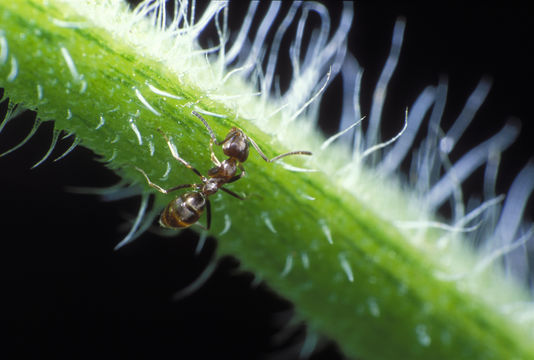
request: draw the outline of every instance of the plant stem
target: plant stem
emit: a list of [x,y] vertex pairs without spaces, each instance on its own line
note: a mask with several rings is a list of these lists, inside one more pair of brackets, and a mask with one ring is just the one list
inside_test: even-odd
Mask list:
[[[488,304],[483,298],[462,290],[456,283],[439,280],[435,275],[439,270],[437,262],[421,249],[416,249],[392,223],[367,207],[339,184],[336,177],[320,172],[292,172],[277,164],[267,164],[254,152],[245,165],[247,177],[229,186],[235,192],[247,194],[245,202],[220,193],[213,197],[214,210],[211,234],[219,240],[219,255],[231,254],[241,260],[244,269],[252,271],[267,282],[272,288],[294,303],[298,314],[308,322],[311,328],[335,340],[348,356],[382,359],[408,358],[493,359],[534,358],[534,350],[527,334]],[[204,173],[210,168],[209,135],[204,126],[190,111],[199,108],[225,117],[205,116],[220,140],[232,126],[240,126],[270,157],[289,150],[224,103],[211,100],[208,94],[186,77],[177,76],[165,64],[133,47],[119,36],[92,25],[72,8],[61,2],[27,0],[0,3],[0,39],[5,39],[0,54],[0,83],[10,100],[36,111],[42,121],[54,120],[56,129],[75,133],[81,144],[102,157],[110,167],[129,182],[141,184],[148,191],[153,192],[135,166],[141,168],[159,185],[166,188],[199,180],[191,172],[173,159],[158,129],[169,135],[181,156]],[[319,167],[318,160],[293,157],[286,162],[302,167]],[[155,206],[162,207],[174,196],[157,194]],[[310,135],[310,146],[321,142],[320,134]],[[163,96],[154,92],[154,88],[174,96]],[[429,232],[429,241],[438,236]],[[84,26],[67,26],[78,22]],[[203,59],[192,58],[191,64]],[[122,16],[130,16],[125,9]]]

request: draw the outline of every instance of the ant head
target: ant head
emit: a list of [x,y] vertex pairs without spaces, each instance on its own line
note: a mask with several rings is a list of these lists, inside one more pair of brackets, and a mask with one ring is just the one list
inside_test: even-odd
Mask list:
[[241,163],[246,161],[248,157],[249,153],[249,148],[248,139],[241,129],[234,127],[230,131],[227,137],[228,141],[224,142],[222,149],[225,155],[236,159]]

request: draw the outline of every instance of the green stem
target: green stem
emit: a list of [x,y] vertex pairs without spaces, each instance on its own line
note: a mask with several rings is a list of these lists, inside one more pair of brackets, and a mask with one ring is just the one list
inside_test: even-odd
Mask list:
[[[366,358],[395,359],[400,356],[411,359],[447,358],[491,359],[534,358],[534,350],[527,334],[508,318],[501,315],[482,297],[461,290],[457,283],[437,280],[438,263],[423,250],[417,249],[388,221],[371,210],[337,183],[335,178],[321,172],[306,173],[289,171],[278,164],[267,164],[253,152],[245,164],[247,177],[227,187],[234,191],[247,194],[249,198],[243,202],[221,193],[213,197],[213,221],[210,233],[219,240],[219,255],[231,254],[240,259],[244,268],[264,279],[275,290],[294,303],[298,314],[308,321],[311,328],[336,340],[347,355]],[[178,184],[198,181],[194,174],[173,159],[163,138],[155,129],[160,129],[171,137],[181,156],[204,173],[210,168],[209,135],[202,123],[190,113],[196,107],[225,117],[205,116],[220,140],[232,126],[239,126],[258,143],[269,157],[295,148],[287,149],[222,103],[210,100],[206,93],[186,78],[177,76],[164,63],[145,55],[114,34],[87,24],[87,20],[63,3],[28,0],[0,3],[0,39],[5,39],[0,59],[0,83],[10,100],[37,111],[40,120],[54,120],[56,128],[75,133],[82,144],[107,160],[107,165],[128,181],[138,183],[153,193],[135,167],[141,168],[160,186],[168,188]],[[307,167],[318,164],[312,160],[294,157],[286,160],[296,166]],[[163,207],[173,197],[156,194],[156,206]],[[155,88],[180,98],[166,97],[149,90]],[[320,142],[320,135],[313,135],[310,144]],[[59,26],[78,22],[85,26]]]

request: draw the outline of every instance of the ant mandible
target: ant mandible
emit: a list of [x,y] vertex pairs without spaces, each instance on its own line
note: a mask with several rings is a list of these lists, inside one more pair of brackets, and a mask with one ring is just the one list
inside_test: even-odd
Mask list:
[[[200,119],[209,131],[211,139],[210,144],[211,160],[216,166],[208,171],[208,177],[204,176],[195,168],[177,154],[176,150],[165,133],[158,129],[164,138],[173,157],[201,178],[202,183],[184,184],[165,189],[152,182],[144,171],[136,166],[136,170],[142,173],[150,186],[162,193],[166,194],[180,189],[193,188],[193,190],[173,199],[164,209],[159,220],[161,226],[168,228],[186,228],[197,222],[204,211],[207,210],[207,227],[208,231],[211,224],[211,207],[208,197],[220,189],[237,199],[244,200],[241,196],[223,187],[224,185],[238,180],[246,174],[242,163],[247,160],[249,152],[249,141],[266,162],[272,162],[289,155],[309,155],[313,153],[306,151],[294,151],[282,154],[270,159],[265,156],[256,143],[239,128],[233,127],[222,142],[218,142],[212,129],[201,115],[194,111],[192,113]],[[229,158],[221,162],[216,157],[213,150],[213,144],[222,145],[223,151]],[[238,167],[241,172],[236,175]]]

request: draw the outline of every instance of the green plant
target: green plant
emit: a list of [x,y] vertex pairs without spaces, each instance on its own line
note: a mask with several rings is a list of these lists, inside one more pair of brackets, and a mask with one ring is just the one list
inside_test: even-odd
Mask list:
[[[208,133],[190,111],[203,111],[219,137],[235,124],[244,129],[269,155],[296,149],[312,149],[316,155],[310,159],[287,159],[294,167],[266,164],[256,155],[245,164],[251,175],[231,188],[252,195],[245,203],[222,195],[213,199],[217,207],[212,232],[219,240],[219,255],[232,254],[240,258],[244,269],[253,271],[273,288],[296,304],[298,314],[307,320],[311,329],[335,339],[349,356],[394,358],[401,352],[408,358],[459,357],[499,358],[532,355],[529,340],[532,334],[516,323],[521,314],[503,317],[494,308],[528,297],[490,268],[481,267],[474,281],[461,275],[489,257],[476,258],[460,243],[457,231],[440,232],[431,206],[414,201],[414,196],[393,179],[364,164],[363,158],[376,156],[377,134],[365,137],[367,149],[351,154],[346,147],[334,144],[327,148],[311,122],[300,118],[314,118],[315,95],[320,96],[328,79],[326,61],[318,60],[316,68],[310,65],[291,87],[290,101],[269,96],[268,80],[260,78],[261,97],[256,94],[258,89],[224,70],[224,53],[210,64],[196,46],[197,28],[192,25],[176,39],[160,28],[155,30],[141,11],[133,17],[121,6],[106,1],[81,3],[24,1],[0,5],[3,28],[1,33],[0,82],[11,102],[36,110],[41,120],[54,120],[56,128],[75,133],[80,142],[108,160],[108,166],[130,182],[135,182],[150,190],[134,166],[144,169],[153,178],[163,177],[158,183],[167,187],[195,178],[172,159],[163,140],[155,130],[159,127],[173,139],[181,156],[202,168],[209,168]],[[156,194],[154,213],[169,201],[169,197]],[[517,130],[509,125],[501,134],[507,144]],[[391,342],[386,348],[377,333],[390,334]],[[205,12],[217,18],[221,13],[215,4]],[[502,284],[500,289],[484,289],[487,281]],[[455,227],[465,227],[466,218],[460,216]],[[496,153],[506,146],[494,140]],[[320,172],[296,172],[295,166]],[[263,189],[263,195],[254,198],[256,189]],[[154,16],[153,22],[162,25],[161,17]],[[220,22],[221,40],[226,30]],[[248,219],[235,227],[236,219]],[[482,204],[481,210],[498,201]],[[330,176],[341,172],[344,176]]]

